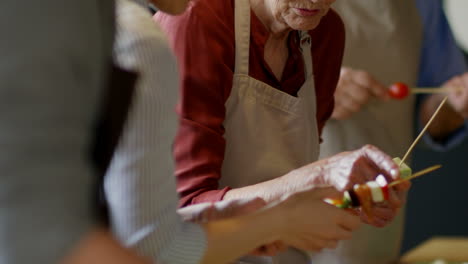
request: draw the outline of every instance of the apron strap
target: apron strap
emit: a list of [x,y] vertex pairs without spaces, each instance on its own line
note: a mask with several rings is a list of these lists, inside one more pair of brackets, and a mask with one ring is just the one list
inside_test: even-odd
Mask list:
[[249,75],[249,62],[250,40],[250,26],[251,13],[249,0],[235,0],[235,60],[235,74],[240,74]]
[[311,52],[311,48],[312,42],[311,37],[307,31],[300,31],[300,47],[303,57],[303,59],[305,67],[305,79],[306,81],[313,76],[313,58]]

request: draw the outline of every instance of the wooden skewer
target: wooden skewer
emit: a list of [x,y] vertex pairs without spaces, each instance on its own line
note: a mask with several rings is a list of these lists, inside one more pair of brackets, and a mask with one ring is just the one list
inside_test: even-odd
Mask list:
[[411,88],[411,93],[416,94],[428,94],[443,93],[447,93],[456,91],[460,91],[464,88],[460,87],[442,87],[438,88],[424,87],[419,87],[415,88]]
[[391,182],[389,185],[389,187],[399,184],[406,181],[409,181],[415,178],[422,176],[426,174],[434,171],[442,167],[442,165],[437,165],[430,167],[418,172],[413,174],[409,177],[395,181]]
[[428,128],[440,111],[446,102],[448,98],[448,96],[446,96],[440,104],[437,109],[432,116],[423,129],[418,136],[411,145],[402,159],[399,165],[400,166],[402,165],[414,148],[419,141],[422,137]]

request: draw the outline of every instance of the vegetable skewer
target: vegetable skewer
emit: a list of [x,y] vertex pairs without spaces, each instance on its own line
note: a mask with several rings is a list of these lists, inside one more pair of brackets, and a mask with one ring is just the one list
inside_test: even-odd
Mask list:
[[397,185],[403,182],[412,180],[413,179],[422,176],[426,174],[434,171],[442,167],[442,165],[435,165],[431,167],[430,167],[409,176],[409,177],[394,181],[389,184],[389,187],[391,187],[395,185]]
[[399,82],[398,82],[391,85],[388,91],[388,93],[392,99],[403,99],[407,97],[410,93],[417,94],[433,94],[438,93],[440,94],[460,91],[464,88],[460,87],[421,87],[409,88],[406,84]]
[[[382,174],[376,177],[375,181],[370,181],[363,184],[357,184],[350,190],[344,192],[343,199],[325,199],[325,202],[344,209],[361,207],[364,212],[370,217],[372,217],[372,203],[379,203],[389,199],[389,188],[396,185],[434,171],[442,167],[440,165],[436,165],[413,174],[411,174],[411,170],[407,165],[403,163],[403,171],[402,175],[407,175],[409,169],[409,176],[406,177],[399,180],[388,183],[385,177]],[[399,162],[399,158],[394,158],[395,162]]]

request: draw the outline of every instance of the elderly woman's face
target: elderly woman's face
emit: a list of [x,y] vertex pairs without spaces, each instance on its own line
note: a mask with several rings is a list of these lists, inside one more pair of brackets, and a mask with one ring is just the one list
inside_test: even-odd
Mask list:
[[[326,15],[330,8],[331,4],[335,2],[335,0],[270,0],[275,2],[273,8],[273,12],[275,17],[279,22],[284,23],[294,30],[310,30],[315,28],[319,23],[322,17]],[[354,1],[352,0],[344,0],[347,1]]]

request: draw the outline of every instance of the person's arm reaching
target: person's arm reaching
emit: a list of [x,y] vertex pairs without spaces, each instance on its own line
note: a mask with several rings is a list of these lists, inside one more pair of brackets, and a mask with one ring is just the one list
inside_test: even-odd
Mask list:
[[96,229],[81,240],[72,252],[70,252],[59,264],[158,264],[137,256],[133,251],[127,249],[123,249],[121,245],[115,240],[111,234],[104,230]]
[[340,78],[337,87],[334,98],[335,98],[335,106],[333,110],[332,118],[339,120],[349,119],[354,114],[360,111],[371,99],[376,98],[383,101],[389,100],[388,89],[387,87],[378,81],[368,72],[362,70],[354,69],[347,67],[342,67],[340,74]]
[[258,246],[280,240],[286,244],[297,248],[309,251],[319,251],[325,248],[335,248],[339,240],[350,239],[352,231],[359,227],[360,221],[358,217],[324,202],[323,199],[330,197],[338,197],[342,195],[332,188],[319,188],[296,193],[256,213],[234,218],[206,223],[204,227],[208,238],[207,250],[201,263],[221,263],[220,260],[234,260],[240,253],[249,251]]
[[[466,108],[468,104],[466,97],[467,89],[466,82],[468,67],[462,52],[457,45],[444,12],[441,1],[433,0],[428,1],[424,0],[418,0],[417,3],[422,19],[424,26],[424,35],[419,77],[418,86],[425,87],[432,87],[457,86],[464,90],[458,92],[454,91],[449,94],[449,99],[448,103],[442,110],[428,131],[430,135],[425,137],[425,141],[433,148],[439,150],[445,150],[460,143],[467,134],[466,124]],[[421,98],[420,106],[418,110],[419,119],[422,126],[428,121],[443,99],[444,95],[436,94]]]
[[[454,90],[448,94],[448,101],[439,114],[428,128],[428,132],[433,139],[437,142],[444,142],[448,138],[453,136],[454,131],[464,129],[463,133],[466,137],[467,127],[466,123],[468,119],[468,73],[458,76],[456,76],[444,84],[442,87],[451,88]],[[422,124],[426,124],[432,116],[437,108],[444,99],[445,95],[438,94],[429,96],[421,103],[420,118]],[[459,136],[459,141],[464,137]],[[450,139],[453,141],[456,139]]]
[[[226,36],[231,34],[233,39],[234,34],[220,17],[228,14],[217,14],[208,6],[199,6],[193,7],[193,5],[206,5],[206,1],[192,1],[185,14],[175,17],[161,13],[154,15],[157,21],[168,36],[169,42],[178,59],[181,79],[180,99],[177,108],[179,116],[179,127],[174,145],[174,156],[176,163],[177,190],[181,197],[180,205],[184,206],[204,202],[219,201],[229,188],[218,189],[226,142],[224,136],[225,103],[231,91],[234,62],[234,44],[229,42]],[[209,54],[202,51],[209,50]]]
[[183,221],[177,214],[177,196],[173,174],[174,170],[171,149],[177,125],[177,117],[174,110],[177,97],[178,74],[176,62],[167,45],[165,36],[153,22],[146,8],[127,0],[118,0],[117,5],[117,35],[114,53],[116,64],[127,71],[138,72],[139,76],[127,122],[105,178],[105,192],[109,204],[113,230],[117,237],[126,245],[135,249],[141,255],[161,263],[182,264],[199,263],[206,246],[206,238],[201,226]]

